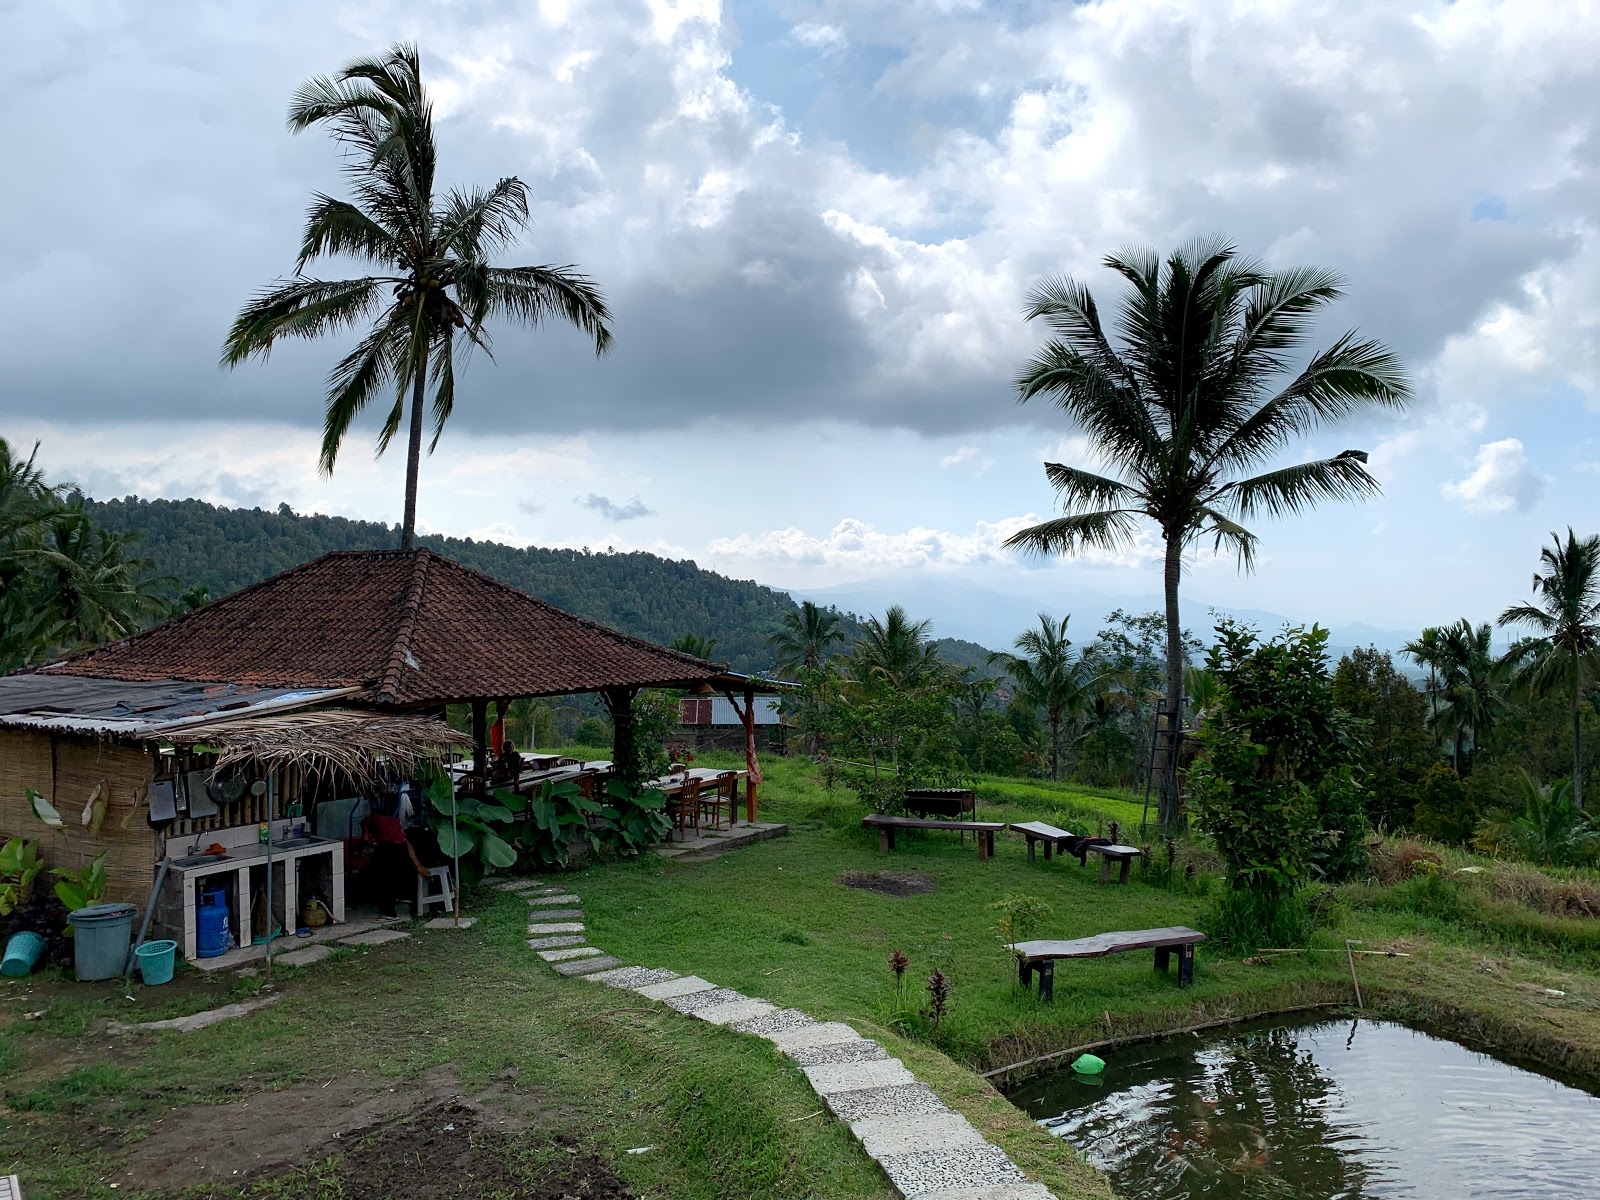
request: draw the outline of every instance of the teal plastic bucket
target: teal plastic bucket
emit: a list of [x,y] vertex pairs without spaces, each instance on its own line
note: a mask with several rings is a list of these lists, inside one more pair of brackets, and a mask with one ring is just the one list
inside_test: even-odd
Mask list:
[[45,937],[26,930],[13,935],[7,942],[3,958],[0,962],[0,974],[11,977],[23,977],[28,975],[40,959],[46,946]]
[[107,903],[72,911],[68,918],[74,928],[76,978],[81,981],[95,981],[115,978],[122,975],[128,958],[133,923],[137,910],[131,903]]
[[153,985],[167,984],[173,978],[177,943],[172,940],[154,940],[140,945],[135,952],[144,985]]

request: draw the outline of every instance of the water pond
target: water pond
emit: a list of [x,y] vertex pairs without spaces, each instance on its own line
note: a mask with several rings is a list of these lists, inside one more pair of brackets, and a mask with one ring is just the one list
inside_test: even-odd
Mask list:
[[1305,1200],[1405,1197],[1538,1198],[1593,1196],[1600,1187],[1600,1097],[1390,1021],[1315,1018],[1289,1023],[1279,1019],[1108,1051],[1101,1083],[1086,1082],[1067,1068],[1034,1078],[1012,1090],[1011,1099],[1053,1133],[1078,1148],[1109,1177],[1118,1195],[1149,1200],[1294,1198]]

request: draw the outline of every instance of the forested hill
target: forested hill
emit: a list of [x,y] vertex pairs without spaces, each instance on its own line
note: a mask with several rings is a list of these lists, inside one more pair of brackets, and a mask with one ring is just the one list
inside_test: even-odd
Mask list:
[[[564,609],[663,645],[688,632],[716,640],[715,657],[742,671],[763,671],[772,665],[767,639],[796,604],[788,593],[646,553],[610,553],[518,547],[470,539],[421,536],[421,544]],[[202,585],[214,599],[332,551],[390,549],[398,543],[395,529],[383,524],[319,515],[298,515],[284,504],[275,511],[223,508],[198,500],[144,500],[133,498],[103,502],[86,500],[94,519],[109,529],[139,533],[138,553],[152,559],[157,573],[175,579],[180,589]],[[960,665],[981,664],[985,651],[973,643],[944,638],[939,647],[947,660]],[[844,623],[853,636],[857,623],[847,617]]]

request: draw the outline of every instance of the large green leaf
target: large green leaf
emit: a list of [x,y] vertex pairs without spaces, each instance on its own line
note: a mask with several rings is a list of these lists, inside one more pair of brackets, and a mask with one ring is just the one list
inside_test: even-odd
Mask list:
[[481,820],[505,823],[515,819],[515,814],[509,809],[498,804],[478,803],[475,815]]
[[34,788],[30,787],[26,789],[26,794],[34,814],[37,818],[52,828],[64,828],[64,822],[60,815],[47,799]]
[[486,830],[481,836],[481,846],[484,859],[492,866],[503,869],[513,866],[517,860],[517,850],[494,833]]
[[466,829],[454,830],[448,825],[441,825],[437,832],[439,847],[445,855],[453,857],[470,855],[476,843],[472,833]]

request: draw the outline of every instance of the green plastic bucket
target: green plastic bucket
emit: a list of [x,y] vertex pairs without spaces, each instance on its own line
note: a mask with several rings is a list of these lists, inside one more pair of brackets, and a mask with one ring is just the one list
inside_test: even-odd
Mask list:
[[21,931],[13,935],[7,942],[3,958],[0,962],[0,974],[11,977],[23,977],[28,975],[41,957],[46,946],[45,937],[30,931]]
[[137,910],[133,904],[107,903],[76,910],[70,913],[68,918],[74,929],[76,978],[82,982],[111,979],[122,975],[127,961],[133,923]]
[[174,940],[154,940],[140,945],[135,952],[143,983],[151,986],[169,983],[173,977],[177,944]]

